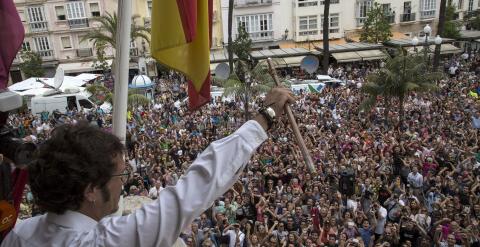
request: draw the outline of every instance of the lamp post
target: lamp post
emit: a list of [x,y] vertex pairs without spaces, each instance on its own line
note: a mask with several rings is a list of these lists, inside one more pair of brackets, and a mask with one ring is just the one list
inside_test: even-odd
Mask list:
[[413,47],[414,45],[414,52],[417,53],[417,49],[416,46],[418,45],[419,41],[417,37],[415,36],[412,40],[412,42],[411,40]]
[[429,49],[429,43],[428,39],[430,34],[432,30],[428,23],[424,28],[423,30],[425,34],[424,51],[424,57],[426,63],[427,61],[427,56]]
[[439,64],[441,48],[442,40],[443,39],[439,36],[441,35],[437,35],[434,40],[434,41],[436,45],[436,50],[434,60],[433,70],[436,71]]
[[286,28],[284,32],[284,40],[287,40],[288,36],[289,30]]

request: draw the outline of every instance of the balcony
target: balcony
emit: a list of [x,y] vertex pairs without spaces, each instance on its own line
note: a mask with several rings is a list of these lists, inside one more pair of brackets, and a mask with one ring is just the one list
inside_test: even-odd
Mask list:
[[72,19],[68,20],[68,23],[71,29],[82,28],[89,27],[89,23],[87,18],[83,18],[81,19]]
[[362,26],[363,26],[364,22],[366,21],[367,17],[357,17],[356,20],[357,27]]
[[77,57],[89,57],[93,56],[93,52],[91,48],[80,48],[82,49],[77,49],[76,52]]
[[250,37],[252,41],[261,41],[272,40],[273,38],[273,31],[259,31],[257,32],[249,32],[249,37]]
[[422,11],[421,10],[420,15],[421,13],[420,18],[423,19],[435,18],[435,15],[436,11],[434,10],[429,10],[427,11]]
[[268,5],[272,5],[272,0],[236,0],[234,4],[235,7],[248,7],[253,6]]
[[29,23],[29,28],[30,32],[34,33],[37,32],[43,32],[48,31],[48,23],[46,22],[36,22],[32,23]]
[[53,50],[45,50],[41,51],[37,51],[37,52],[43,59],[52,58],[53,58],[54,53]]
[[318,6],[318,1],[316,0],[299,0],[298,3],[298,7],[307,7]]
[[386,14],[385,17],[388,23],[391,24],[395,23],[395,15],[393,14]]
[[411,22],[416,20],[415,15],[415,13],[403,13],[405,14],[401,14],[400,18],[400,22]]

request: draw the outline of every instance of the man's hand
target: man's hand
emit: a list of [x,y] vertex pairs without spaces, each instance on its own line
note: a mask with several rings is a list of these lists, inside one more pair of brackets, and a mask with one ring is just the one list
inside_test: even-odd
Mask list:
[[[292,92],[286,88],[276,87],[271,90],[267,95],[264,101],[264,107],[271,107],[275,112],[277,120],[282,116],[286,105],[295,103],[295,99]],[[259,113],[254,119],[266,130],[268,129],[268,124],[266,119]]]

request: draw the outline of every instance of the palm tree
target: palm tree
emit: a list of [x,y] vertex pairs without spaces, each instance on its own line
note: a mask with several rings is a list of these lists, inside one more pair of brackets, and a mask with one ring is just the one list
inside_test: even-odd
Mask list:
[[[444,31],[446,16],[446,10],[447,0],[441,0],[440,5],[439,20],[437,28],[437,35],[442,36]],[[441,48],[441,45],[436,45],[435,47],[434,62],[433,66],[434,70],[436,70],[439,64]]]
[[[92,95],[95,99],[97,101],[98,97],[97,96],[101,95],[102,99],[97,103],[101,104],[105,102],[107,102],[113,105],[113,92],[111,91],[106,87],[102,85],[98,84],[93,84],[86,87],[86,91],[92,94]],[[151,100],[146,97],[138,92],[138,91],[134,89],[130,89],[128,92],[128,98],[127,102],[129,108],[133,108],[134,106],[141,105],[147,105],[151,103]]]
[[408,55],[402,52],[397,56],[391,59],[387,60],[386,65],[375,73],[370,74],[367,78],[367,83],[362,87],[362,91],[368,96],[362,103],[360,107],[363,110],[369,110],[373,108],[380,96],[385,100],[386,112],[388,112],[390,104],[390,100],[394,98],[398,99],[399,124],[402,125],[404,118],[404,106],[405,100],[410,92],[426,92],[438,89],[435,82],[443,77],[443,73],[439,72],[430,72],[427,65],[421,56],[413,55]]
[[[267,64],[264,62],[258,63],[253,69],[249,70],[249,65],[244,61],[238,60],[234,63],[237,70],[243,70],[243,74],[251,76],[247,79],[247,83],[244,83],[242,79],[237,74],[241,73],[232,73],[229,78],[223,81],[220,81],[220,83],[224,89],[224,96],[233,96],[238,97],[244,102],[245,112],[245,119],[248,120],[249,99],[253,99],[257,96],[268,92],[271,88],[275,86],[274,80],[269,73]],[[275,59],[274,63],[278,63]],[[285,85],[289,83],[284,82]]]
[[[107,12],[104,16],[94,18],[93,21],[100,23],[99,27],[89,32],[82,38],[82,42],[86,40],[93,41],[94,46],[105,44],[109,44],[112,48],[116,49],[116,38],[118,18],[116,12],[113,13],[113,15]],[[130,37],[132,41],[137,40],[135,39],[140,38],[144,40],[148,43],[150,42],[150,28],[145,27],[143,26],[137,25],[136,21],[141,16],[137,15],[132,16],[131,32]]]
[[329,53],[329,16],[330,0],[325,0],[324,2],[323,27],[323,61],[322,59],[323,74],[328,74],[329,58],[330,54]]

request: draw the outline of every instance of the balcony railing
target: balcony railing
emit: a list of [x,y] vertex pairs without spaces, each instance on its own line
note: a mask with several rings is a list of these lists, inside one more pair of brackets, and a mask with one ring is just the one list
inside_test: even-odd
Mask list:
[[82,28],[89,27],[89,23],[87,18],[82,18],[84,19],[72,19],[68,20],[69,25],[71,29],[78,28]]
[[80,49],[77,49],[76,51],[77,57],[88,57],[93,56],[93,52],[91,48],[84,48]]
[[256,32],[251,32],[250,31],[249,36],[252,40],[252,41],[256,41],[269,40],[273,39],[273,31],[260,31]]
[[421,11],[420,14],[421,14],[420,17],[422,19],[434,18],[435,16],[435,12],[437,11],[433,10],[429,10],[427,11]]
[[270,5],[272,4],[272,0],[236,0],[234,5],[237,7],[245,7],[257,5]]
[[29,22],[30,32],[41,32],[48,31],[48,23],[46,22],[36,22],[32,23],[30,23]]
[[42,51],[37,51],[38,54],[43,58],[49,58],[53,57],[54,53],[53,50],[46,50]]
[[414,21],[416,20],[415,15],[415,13],[403,13],[405,14],[401,14],[400,18],[401,16],[400,22],[409,22]]
[[368,18],[366,17],[358,17],[356,18],[357,26],[362,26],[366,20]]
[[389,24],[395,23],[395,15],[393,14],[386,14],[385,17],[387,20]]

